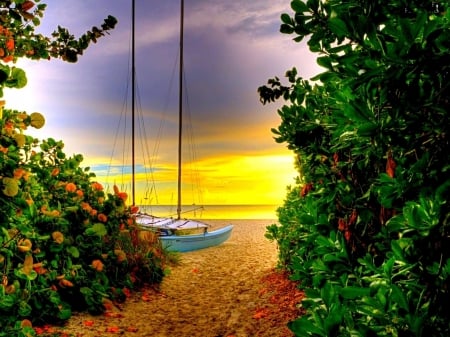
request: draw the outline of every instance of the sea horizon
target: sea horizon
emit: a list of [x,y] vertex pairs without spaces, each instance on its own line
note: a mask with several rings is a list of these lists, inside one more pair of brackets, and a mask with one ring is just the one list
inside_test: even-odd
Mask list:
[[[252,204],[225,204],[219,205],[207,204],[202,206],[196,205],[182,205],[182,218],[199,219],[249,219],[258,219],[277,220],[277,214],[276,212],[280,205]],[[149,205],[143,206],[139,206],[141,211],[157,216],[164,217],[175,217],[176,215],[177,205]]]

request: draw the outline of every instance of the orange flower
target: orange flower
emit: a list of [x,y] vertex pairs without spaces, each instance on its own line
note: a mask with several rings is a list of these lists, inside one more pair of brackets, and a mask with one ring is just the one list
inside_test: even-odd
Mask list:
[[82,210],[89,212],[91,212],[92,208],[89,203],[85,202],[81,202],[81,206]]
[[100,260],[96,259],[97,260],[93,260],[91,266],[92,264],[92,266],[96,271],[100,272],[102,271],[104,266],[102,262]]
[[99,204],[103,204],[105,200],[105,198],[103,197],[99,197],[97,201],[98,201]]
[[32,324],[30,320],[26,319],[24,319],[23,321],[22,319],[21,326],[22,328],[27,327],[32,327]]
[[5,45],[7,50],[11,51],[14,50],[15,42],[14,44],[14,39],[10,39],[8,40],[7,40]]
[[126,254],[123,250],[119,249],[115,249],[114,252],[115,256],[116,255],[118,263],[119,262],[121,262],[126,261],[127,257],[126,258]]
[[59,282],[60,287],[64,288],[67,287],[73,287],[73,283],[70,281],[66,279],[61,279]]
[[56,217],[60,216],[60,212],[57,210],[53,210],[46,215],[49,215],[55,217]]
[[28,239],[22,239],[18,241],[17,246],[19,251],[22,252],[27,252],[31,250],[32,246],[32,242]]
[[21,179],[24,175],[27,172],[22,168],[17,168],[15,169],[13,174],[15,179]]
[[97,191],[101,191],[103,190],[103,186],[99,183],[97,182],[93,182],[91,185],[92,189],[96,190]]
[[62,244],[64,241],[64,236],[61,232],[57,231],[56,231],[52,233],[52,237],[54,241],[58,244]]
[[47,269],[43,268],[43,263],[41,262],[39,263],[37,263],[33,264],[33,268],[36,273],[40,275],[47,273],[48,271]]
[[13,122],[9,121],[7,121],[4,126],[4,128],[7,134],[10,135],[12,134],[14,129],[14,125]]
[[98,211],[94,209],[91,209],[89,213],[92,217],[98,216],[97,215]]
[[84,194],[82,190],[78,189],[76,192],[77,196],[79,197],[83,197]]
[[68,183],[65,188],[66,191],[70,193],[72,193],[76,191],[77,190],[77,186],[73,183]]
[[114,184],[113,189],[115,194],[119,194],[120,191],[119,190],[117,186],[115,185]]
[[51,176],[57,176],[60,172],[59,168],[54,168],[51,173]]
[[119,198],[123,200],[123,202],[126,202],[127,198],[128,198],[128,196],[126,192],[120,192],[117,194]]
[[98,215],[98,220],[101,222],[107,222],[107,216],[105,214],[101,213]]
[[83,322],[84,326],[88,327],[92,327],[94,325],[94,321],[90,320],[87,320]]
[[13,59],[14,59],[12,55],[9,55],[7,56],[2,59],[5,63],[13,61]]
[[131,206],[130,210],[132,214],[136,214],[139,210],[139,207],[137,206]]

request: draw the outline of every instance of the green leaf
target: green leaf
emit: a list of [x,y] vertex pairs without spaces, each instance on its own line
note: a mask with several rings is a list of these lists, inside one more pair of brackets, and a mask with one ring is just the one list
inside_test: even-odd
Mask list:
[[67,248],[67,252],[71,254],[74,258],[78,258],[80,255],[80,253],[77,247],[73,246],[71,246]]
[[6,177],[2,179],[2,180],[4,188],[3,189],[3,194],[10,197],[13,197],[17,195],[19,191],[19,187],[17,179]]
[[338,303],[333,303],[329,312],[327,316],[324,321],[324,326],[328,336],[333,336],[336,334],[338,327],[341,323],[343,319],[345,311],[346,308],[345,308]]
[[323,300],[325,304],[328,308],[330,308],[332,304],[336,302],[337,298],[336,286],[332,285],[330,282],[326,282],[322,289],[320,293]]
[[292,34],[294,32],[294,28],[290,25],[286,24],[282,24],[280,27],[280,32],[284,34]]
[[333,69],[333,66],[330,57],[326,56],[321,56],[323,57],[318,57],[316,61],[317,61],[318,65],[320,65],[320,66],[328,69],[331,70]]
[[6,81],[8,77],[8,72],[7,74],[4,70],[0,70],[0,84],[4,83]]
[[404,294],[400,288],[397,285],[393,284],[391,288],[391,300],[398,304],[400,308],[404,309],[407,311],[409,311],[409,307],[408,302]]
[[316,325],[306,317],[302,317],[298,319],[288,323],[288,327],[294,332],[296,336],[316,336],[314,335],[326,337],[327,335],[325,331]]
[[330,29],[338,38],[342,38],[348,35],[349,33],[346,25],[345,22],[337,17],[333,17],[335,18],[330,18],[328,22],[328,25]]
[[300,0],[293,0],[291,3],[291,8],[297,13],[302,13],[308,11],[309,11],[309,9],[307,5],[302,1]]
[[101,223],[96,223],[91,227],[86,229],[85,233],[88,235],[93,236],[93,235],[102,236],[106,235],[107,233],[106,227]]
[[70,318],[72,314],[70,307],[65,307],[59,310],[58,315],[57,313],[58,318],[62,320],[66,320]]
[[19,304],[19,307],[18,312],[19,316],[25,317],[30,315],[32,311],[32,307],[26,302],[25,301],[21,301]]
[[340,294],[343,298],[348,299],[353,299],[360,298],[364,296],[369,296],[370,294],[370,288],[366,288],[354,286],[349,286],[341,289],[340,290]]
[[27,78],[24,70],[15,67],[15,68],[12,69],[11,77],[15,79],[16,83],[15,89],[16,88],[23,88],[27,83]]
[[398,240],[393,240],[391,243],[391,248],[393,252],[396,259],[404,262],[405,260],[403,253],[403,251],[399,244]]
[[291,25],[292,25],[292,20],[290,16],[287,14],[285,13],[281,15],[281,21],[286,24]]
[[8,310],[14,306],[16,301],[15,300],[15,296],[9,295],[7,295],[0,298],[0,309],[7,311]]
[[375,135],[378,131],[378,125],[374,123],[370,122],[366,123],[363,123],[359,125],[357,130],[357,134],[362,137],[371,137]]

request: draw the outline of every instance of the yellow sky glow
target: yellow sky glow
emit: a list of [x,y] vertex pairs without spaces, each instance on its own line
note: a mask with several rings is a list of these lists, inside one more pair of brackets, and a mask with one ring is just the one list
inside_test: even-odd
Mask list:
[[[251,157],[245,156],[233,156],[217,158],[207,158],[196,164],[197,168],[195,174],[188,168],[183,175],[183,204],[189,204],[248,204],[280,205],[286,196],[286,186],[292,185],[297,174],[294,168],[293,157],[290,153]],[[162,165],[153,173],[152,177],[143,173],[137,173],[135,177],[136,181],[136,203],[162,204],[176,204],[176,168],[167,164],[161,171]],[[110,174],[108,178],[102,174],[97,175],[98,180],[106,186],[116,184],[127,192],[131,192],[131,174],[124,175],[118,172],[114,173]],[[152,181],[157,194],[149,193],[152,188]],[[90,163],[94,165],[94,160]]]

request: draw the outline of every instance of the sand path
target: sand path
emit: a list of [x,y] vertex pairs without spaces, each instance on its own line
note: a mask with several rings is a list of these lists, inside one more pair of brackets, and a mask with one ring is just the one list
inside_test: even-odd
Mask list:
[[92,337],[117,335],[129,337],[133,336],[190,337],[194,336],[211,337],[251,337],[255,336],[268,337],[289,336],[285,324],[273,327],[273,323],[253,317],[257,308],[266,307],[267,298],[261,295],[261,278],[276,266],[277,253],[275,244],[268,241],[264,236],[266,226],[273,223],[269,220],[243,220],[223,221],[215,220],[210,222],[215,228],[232,222],[235,226],[231,238],[225,243],[219,246],[182,254],[180,266],[171,267],[171,274],[166,276],[158,292],[134,294],[123,306],[122,310],[101,316],[73,315],[64,331],[80,336]]

